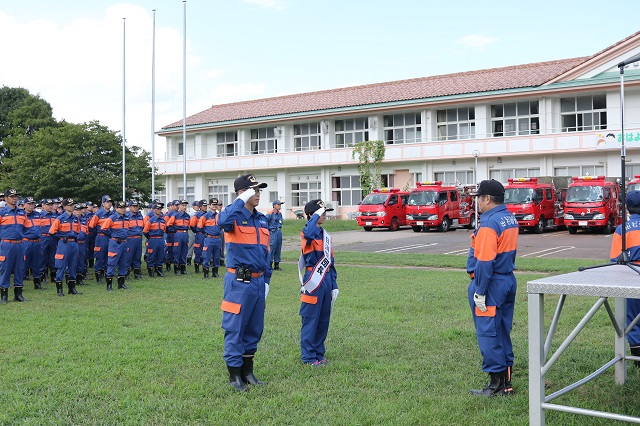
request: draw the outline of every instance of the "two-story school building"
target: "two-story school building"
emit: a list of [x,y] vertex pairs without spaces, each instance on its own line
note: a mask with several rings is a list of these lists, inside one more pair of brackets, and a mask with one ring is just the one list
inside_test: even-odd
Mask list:
[[[182,120],[163,127],[158,133],[166,138],[166,160],[156,163],[167,188],[157,197],[165,201],[184,197],[188,200],[217,197],[226,205],[234,200],[233,181],[240,174],[253,173],[259,181],[267,183],[259,208],[266,212],[275,198],[285,201],[283,210],[289,218],[309,200],[319,197],[334,207],[336,216],[344,217],[356,210],[361,197],[357,158],[352,158],[352,144],[365,140],[384,140],[386,148],[382,174],[383,185],[402,188],[414,187],[418,181],[436,180],[464,185],[492,177],[505,183],[511,177],[601,175],[621,177],[621,99],[624,103],[624,127],[626,151],[626,177],[640,174],[640,62],[635,62],[624,68],[624,94],[622,98],[619,63],[640,54],[640,36],[638,32],[590,56],[305,93],[214,106],[187,118],[186,141],[183,145]],[[187,181],[186,196],[183,186],[183,156],[186,156]]]

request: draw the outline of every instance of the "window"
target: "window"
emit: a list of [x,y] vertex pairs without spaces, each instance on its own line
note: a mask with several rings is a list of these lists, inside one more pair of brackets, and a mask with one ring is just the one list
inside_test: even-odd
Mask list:
[[594,96],[586,96],[566,98],[560,99],[561,107],[561,112],[562,132],[568,132],[606,129],[607,125],[606,106],[606,95],[596,95]]
[[507,182],[509,178],[534,177],[540,177],[540,168],[531,168],[529,169],[511,169],[491,170],[489,178],[497,180],[503,183]]
[[421,142],[422,138],[421,131],[421,113],[408,113],[404,114],[384,115],[384,125],[385,143],[390,144],[400,144]]
[[236,131],[231,131],[227,132],[217,132],[217,157],[238,156],[238,139]]
[[[628,181],[630,179],[637,175],[640,175],[640,164],[626,164],[625,167],[625,176]],[[602,175],[606,174],[603,171]]]
[[380,187],[384,188],[387,187],[394,187],[395,185],[395,175],[391,174],[382,174],[380,177]]
[[178,145],[178,155],[180,156],[184,155],[184,146],[183,142],[179,142]]
[[251,139],[250,143],[251,149],[251,154],[277,153],[277,141],[275,135],[274,127],[266,127],[264,128],[251,129]]
[[475,184],[474,179],[474,175],[473,171],[461,170],[463,171],[452,171],[438,172],[434,173],[435,181],[442,181],[443,183],[455,185],[470,185]]
[[304,206],[308,202],[315,199],[321,199],[321,182],[302,182],[300,183],[295,183],[291,184],[292,192],[291,194],[292,198],[292,206]]
[[332,201],[339,206],[356,206],[362,199],[362,193],[360,185],[360,175],[353,175],[351,176],[341,176],[332,178]]
[[294,126],[294,150],[299,151],[316,150],[320,149],[321,138],[320,131],[320,122],[313,122],[315,123],[298,124]]
[[166,206],[167,204],[167,200],[166,189],[165,189],[161,191],[156,191],[156,197],[155,195],[154,199],[157,199]]
[[269,198],[268,198],[270,203],[272,203],[277,200],[278,200],[278,192],[276,191],[269,191]]
[[368,122],[368,118],[364,117],[365,118],[360,118],[341,120],[336,120],[334,124],[335,126],[335,144],[336,148],[343,148],[352,146],[357,143],[363,141],[369,141]]
[[501,104],[491,105],[492,130],[494,137],[535,134],[539,134],[539,116],[538,101],[524,101],[522,102]]
[[178,199],[180,200],[184,200],[188,201],[190,207],[192,204],[194,200],[195,202],[195,189],[192,185],[191,187],[187,186],[187,195],[185,199],[184,194],[183,187],[178,187]]
[[229,190],[227,185],[209,185],[208,190],[209,199],[213,198],[217,198],[222,205],[226,207],[229,203]]
[[470,139],[475,137],[475,109],[472,107],[468,108],[458,108],[442,110],[437,110],[437,136],[439,141],[462,139]]
[[603,165],[594,166],[580,166],[562,167],[558,167],[554,168],[554,176],[594,176],[605,175],[605,169]]

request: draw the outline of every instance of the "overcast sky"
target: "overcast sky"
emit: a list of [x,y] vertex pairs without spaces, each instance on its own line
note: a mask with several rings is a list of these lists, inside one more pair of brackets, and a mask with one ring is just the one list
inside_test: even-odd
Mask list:
[[[501,1],[343,0],[190,0],[186,3],[187,29],[187,116],[216,104],[357,85],[591,55],[636,32],[640,26],[628,18],[640,16],[640,3],[636,0],[595,1],[541,0],[534,2]],[[126,142],[151,151],[151,70],[153,13],[156,9],[156,103],[155,130],[183,118],[183,2],[179,0],[144,0],[125,2],[106,0],[32,0],[0,1],[0,34],[1,46],[0,85],[25,88],[51,103],[56,118],[78,123],[96,120],[116,131],[123,130],[123,18],[126,18]],[[164,158],[164,139],[156,137],[156,158]]]

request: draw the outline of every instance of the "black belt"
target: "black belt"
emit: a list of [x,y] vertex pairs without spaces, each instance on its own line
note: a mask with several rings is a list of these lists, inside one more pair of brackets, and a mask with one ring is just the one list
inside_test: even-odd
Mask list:
[[24,238],[23,241],[26,242],[40,242],[40,240],[38,239],[30,239]]
[[151,236],[148,238],[153,239],[164,238],[161,236]]
[[176,230],[176,232],[179,232],[184,233],[188,231],[186,230]]
[[105,236],[106,238],[107,235],[103,233],[99,233],[96,235],[101,236]]
[[17,240],[5,239],[0,240],[3,242],[9,243],[13,243],[15,244],[20,243],[23,241],[21,240]]
[[206,234],[206,237],[211,238],[220,238],[220,236],[215,236],[210,234]]
[[69,242],[77,242],[77,238],[75,237],[62,237],[61,240],[66,243]]
[[126,238],[118,238],[112,237],[111,239],[118,242],[118,243],[122,243],[122,242],[126,241]]
[[135,235],[131,236],[128,236],[128,238],[141,238],[141,236],[139,235]]

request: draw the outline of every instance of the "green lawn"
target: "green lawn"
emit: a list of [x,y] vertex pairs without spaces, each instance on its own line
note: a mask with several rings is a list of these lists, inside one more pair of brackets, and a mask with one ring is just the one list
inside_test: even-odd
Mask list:
[[[337,252],[340,291],[327,340],[328,367],[315,369],[301,365],[299,351],[299,288],[294,263],[283,262],[284,272],[275,272],[267,304],[265,332],[255,360],[257,377],[271,383],[239,395],[230,388],[222,355],[223,332],[220,328],[222,279],[204,280],[198,275],[129,281],[131,289],[107,292],[93,281],[80,289],[84,295],[58,298],[52,285],[45,291],[25,290],[29,302],[0,306],[2,324],[0,346],[0,425],[92,424],[189,425],[388,425],[468,425],[475,424],[528,425],[528,370],[526,282],[541,276],[535,269],[518,274],[519,285],[513,334],[516,357],[513,382],[518,394],[510,398],[486,399],[468,396],[468,390],[486,384],[466,297],[468,280],[458,256],[450,256],[450,270],[430,270],[414,263],[415,255],[375,255]],[[606,312],[601,311],[558,362],[546,380],[550,392],[587,375],[612,357],[612,329]],[[626,386],[615,386],[612,371],[555,402],[639,416],[640,369],[631,368]],[[554,347],[558,345],[593,303],[593,298],[568,298]],[[613,424],[605,420],[548,411],[546,423],[556,425]],[[536,259],[540,271],[561,270],[584,264],[583,260],[557,262]],[[551,318],[557,298],[547,297],[547,321]],[[391,264],[408,264],[407,268],[385,268]],[[287,252],[285,258],[295,260],[296,252]]]

